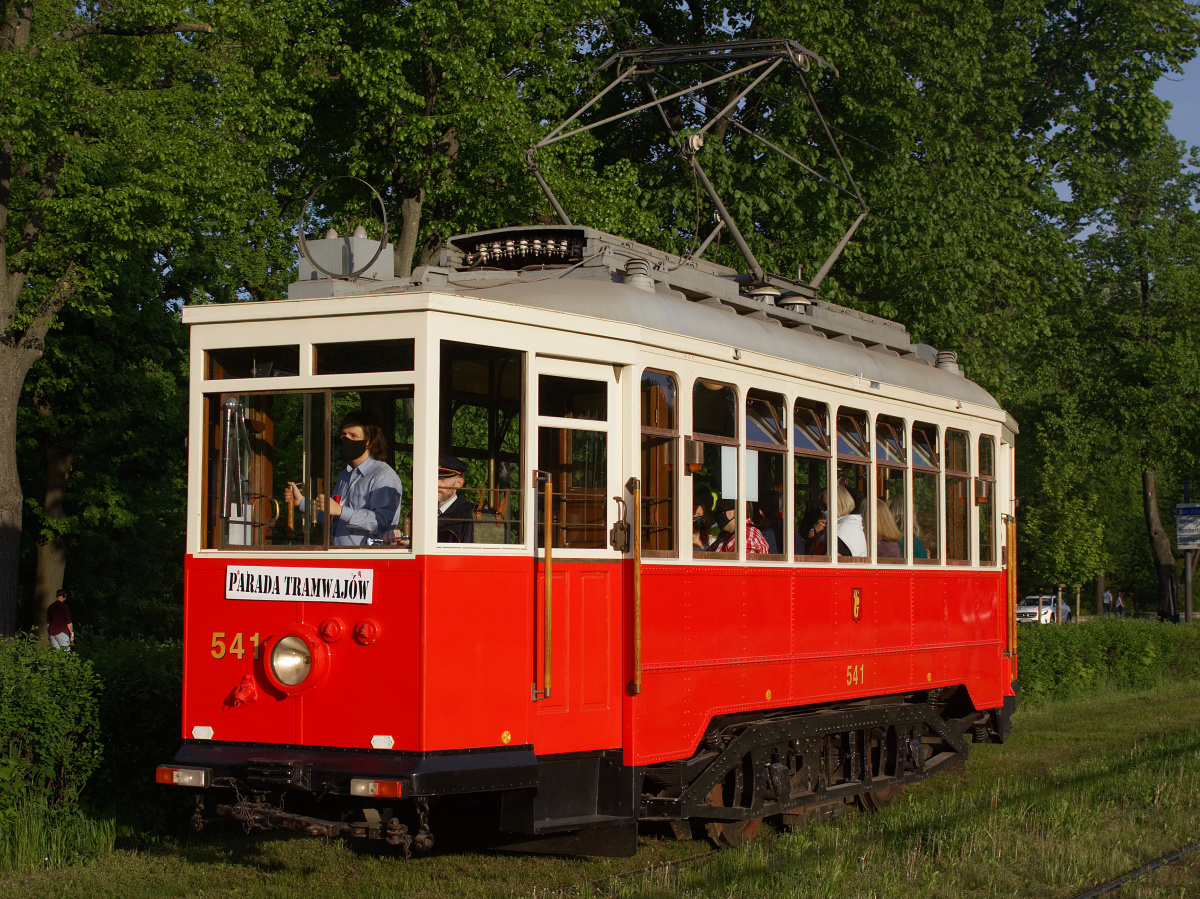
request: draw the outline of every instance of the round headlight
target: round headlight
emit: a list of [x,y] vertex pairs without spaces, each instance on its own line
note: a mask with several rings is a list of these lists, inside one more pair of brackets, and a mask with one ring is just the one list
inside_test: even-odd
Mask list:
[[295,686],[304,681],[312,669],[312,654],[308,644],[299,636],[286,636],[277,642],[271,653],[271,668],[276,678],[284,685]]

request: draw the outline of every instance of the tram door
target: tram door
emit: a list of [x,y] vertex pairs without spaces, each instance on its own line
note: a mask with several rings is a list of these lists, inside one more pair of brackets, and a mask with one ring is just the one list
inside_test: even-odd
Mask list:
[[[534,704],[534,750],[540,754],[614,748],[620,746],[621,601],[621,554],[611,548],[610,532],[619,515],[614,497],[621,495],[621,421],[617,371],[614,366],[538,358],[534,388],[536,409],[535,447],[537,568],[534,625],[535,656],[531,700]],[[551,556],[550,613],[546,615],[545,558]],[[550,521],[546,523],[547,485],[549,489]]]

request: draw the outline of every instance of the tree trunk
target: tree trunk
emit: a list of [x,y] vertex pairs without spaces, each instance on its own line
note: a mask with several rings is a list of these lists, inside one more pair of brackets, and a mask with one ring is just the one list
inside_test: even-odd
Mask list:
[[1161,524],[1157,494],[1155,484],[1155,471],[1148,470],[1143,473],[1143,495],[1144,513],[1158,580],[1159,594],[1158,610],[1160,618],[1178,622],[1177,581],[1174,553],[1171,543]]
[[[47,633],[47,610],[56,599],[56,593],[62,586],[66,563],[66,544],[62,538],[57,536],[51,539],[39,539],[36,552],[35,603],[39,611],[38,624],[39,632],[45,640]],[[50,521],[58,522],[63,518],[68,477],[72,456],[70,452],[56,445],[52,439],[45,437],[41,440],[45,467],[45,490],[43,504],[44,513]],[[44,423],[53,419],[53,411],[48,403],[40,399],[35,402],[38,416]]]
[[1103,614],[1103,594],[1106,588],[1106,577],[1104,573],[1097,574],[1095,585],[1095,614],[1100,618]]
[[15,631],[18,607],[18,569],[21,539],[23,498],[16,457],[17,406],[27,373],[40,354],[37,350],[6,344],[0,333],[0,636],[11,636]]
[[399,236],[394,248],[395,275],[400,278],[406,278],[411,275],[416,247],[424,196],[424,188],[417,190],[415,194],[402,196],[400,213],[401,223]]

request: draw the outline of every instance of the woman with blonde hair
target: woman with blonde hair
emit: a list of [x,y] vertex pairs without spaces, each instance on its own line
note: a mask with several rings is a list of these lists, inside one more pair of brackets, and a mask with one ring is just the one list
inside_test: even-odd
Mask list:
[[838,485],[837,506],[838,513],[837,530],[839,554],[857,557],[866,557],[868,553],[862,515],[854,512],[856,501],[848,489],[843,485]]
[[903,551],[901,545],[902,534],[888,505],[883,499],[877,499],[877,519],[876,523],[877,537],[877,558],[903,558]]

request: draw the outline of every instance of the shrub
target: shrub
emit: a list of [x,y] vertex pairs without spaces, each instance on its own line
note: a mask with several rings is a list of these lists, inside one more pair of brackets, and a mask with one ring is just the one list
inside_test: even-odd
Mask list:
[[53,652],[43,647],[34,633],[0,639],[0,822],[11,820],[23,809],[55,809],[74,802],[101,761],[98,710],[99,683],[90,662],[73,653]]
[[182,669],[182,646],[180,640],[108,639],[86,644],[81,652],[91,661],[104,687],[99,712],[105,762],[88,787],[86,797],[93,805],[118,816],[123,833],[139,833],[148,836],[182,826],[187,821],[180,804],[190,800],[190,791],[164,789],[155,783],[154,772],[157,765],[169,762],[181,745]]
[[1108,618],[1058,626],[1023,625],[1018,634],[1019,674],[1023,699],[1034,702],[1073,695],[1102,684],[1121,689],[1140,689],[1152,687],[1164,679],[1200,679],[1200,624],[1180,625],[1164,622]]

